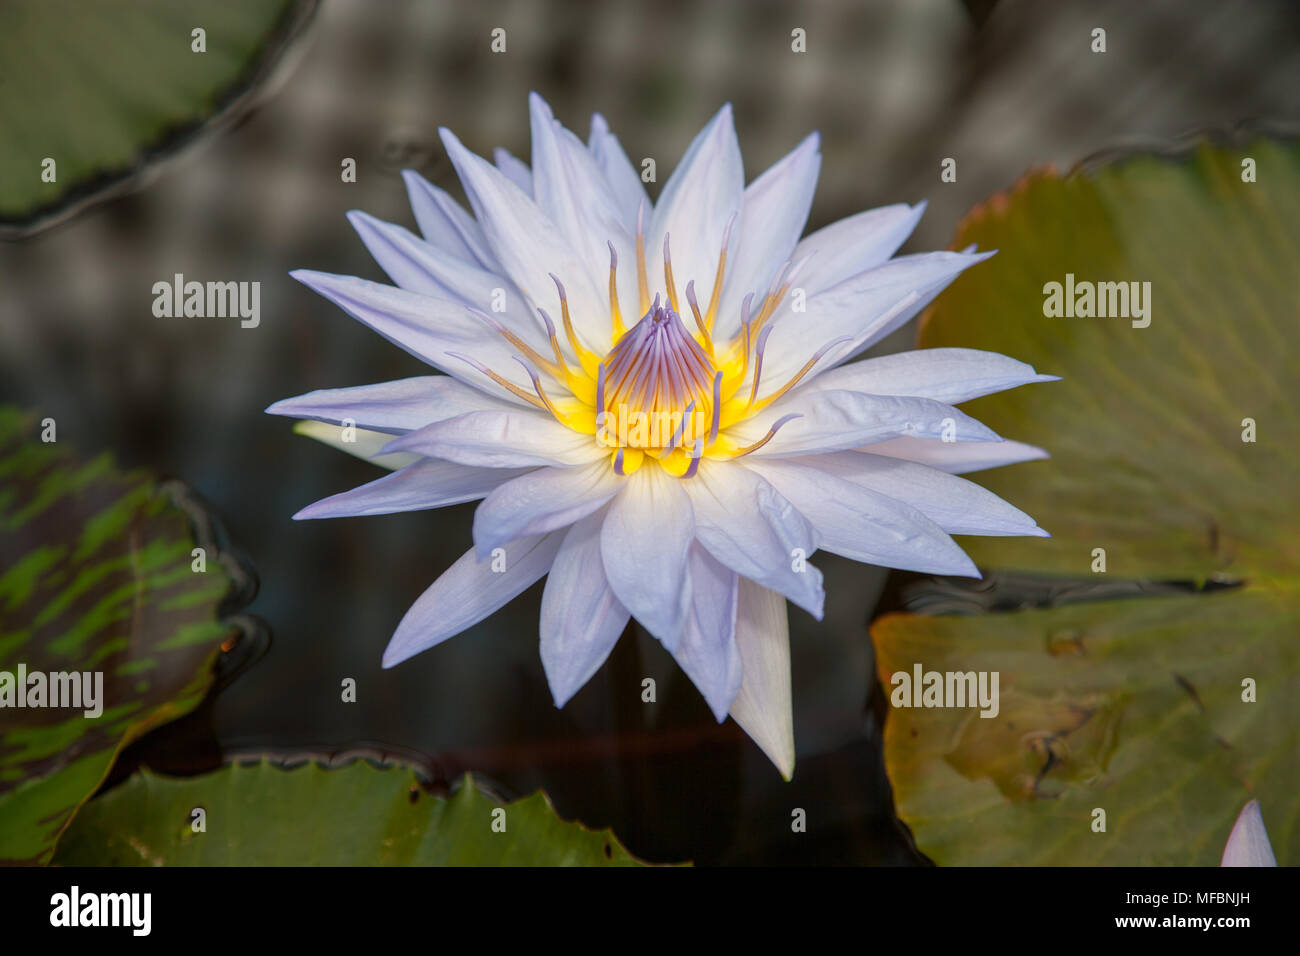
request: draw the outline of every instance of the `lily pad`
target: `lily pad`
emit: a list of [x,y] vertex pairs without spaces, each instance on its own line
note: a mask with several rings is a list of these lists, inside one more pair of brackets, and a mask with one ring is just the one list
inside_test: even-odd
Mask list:
[[[1114,157],[1063,176],[1038,172],[975,210],[961,226],[954,245],[1001,249],[988,264],[961,277],[924,319],[921,346],[967,346],[1004,352],[1065,380],[1029,394],[1014,392],[978,399],[964,409],[1005,436],[1047,447],[1053,458],[977,476],[984,485],[1035,516],[1052,540],[979,538],[964,542],[981,568],[1051,574],[1073,602],[977,616],[891,615],[873,626],[883,690],[898,671],[999,672],[1000,711],[984,719],[973,708],[890,708],[885,737],[886,762],[900,816],[935,862],[958,864],[1216,864],[1241,805],[1257,796],[1280,863],[1300,863],[1300,454],[1296,333],[1300,290],[1300,148],[1258,134],[1228,145],[1201,141],[1180,154]],[[1080,299],[1082,282],[1150,283],[1146,314],[1050,316],[1051,282],[1066,286],[1068,274]],[[1138,584],[1115,598],[1117,578]]]
[[[36,418],[0,407],[0,705],[0,862],[46,862],[69,819],[104,779],[121,748],[147,731],[196,707],[213,679],[213,665],[224,643],[234,641],[238,630],[218,619],[218,606],[232,589],[233,572],[210,542],[198,541],[174,485],[160,486],[146,474],[117,472],[107,454],[88,462],[77,461],[60,442],[45,443]],[[59,678],[60,700],[54,701],[54,674],[77,675],[75,683]],[[194,548],[204,546],[203,571],[196,571]],[[43,705],[34,707],[36,685],[45,686]],[[82,697],[76,707],[68,705],[74,687]]]
[[232,766],[193,778],[169,778],[144,770],[87,805],[61,842],[55,863],[70,866],[121,865],[379,865],[630,866],[639,864],[608,830],[596,832],[558,818],[543,792],[506,804],[479,789],[467,774],[450,798],[426,792],[412,771],[399,767],[382,768],[361,760],[330,770],[313,763],[286,770],[267,762]]
[[[0,202],[0,236],[14,236],[49,223],[118,188],[141,171],[151,159],[189,140],[207,121],[236,111],[316,5],[292,0],[247,0],[235,4],[210,0],[102,0],[93,4],[66,0],[10,0],[0,8],[0,61],[6,65],[0,88]],[[195,29],[202,29],[204,52],[196,52]]]

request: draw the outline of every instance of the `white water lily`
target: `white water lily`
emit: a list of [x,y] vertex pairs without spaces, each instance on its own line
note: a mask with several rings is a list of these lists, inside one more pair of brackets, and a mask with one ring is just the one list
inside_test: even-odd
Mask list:
[[[395,473],[308,506],[297,519],[376,514],[440,507],[478,499],[471,548],[424,593],[402,619],[382,659],[388,668],[469,628],[547,574],[540,619],[541,658],[556,705],[561,707],[599,669],[632,616],[665,646],[702,693],[719,722],[731,714],[788,779],[795,765],[786,599],[820,620],[824,601],[821,573],[805,559],[819,549],[873,564],[932,573],[979,576],[950,534],[1046,535],[1029,516],[956,474],[1043,457],[1041,449],[1005,440],[952,406],[977,396],[1052,378],[1001,354],[947,347],[845,363],[915,315],[962,271],[992,254],[937,252],[891,258],[918,222],[924,206],[893,205],[852,216],[802,238],[821,161],[815,133],[746,187],[729,106],[699,132],[654,204],[619,142],[597,114],[586,146],[532,96],[532,168],[501,150],[492,165],[440,131],[474,214],[414,172],[404,174],[421,237],[357,211],[349,219],[395,286],[302,270],[293,276],[444,374],[318,392],[276,403],[266,411],[311,420],[307,433],[396,469]],[[339,440],[345,421],[359,428],[354,444]]]

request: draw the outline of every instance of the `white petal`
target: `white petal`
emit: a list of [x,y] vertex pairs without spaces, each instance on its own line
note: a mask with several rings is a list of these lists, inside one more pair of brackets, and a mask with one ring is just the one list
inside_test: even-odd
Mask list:
[[607,294],[601,295],[595,276],[597,264],[584,259],[559,228],[530,197],[492,165],[467,150],[450,131],[443,129],[440,134],[486,237],[504,271],[528,299],[530,308],[543,308],[558,321],[559,299],[551,274],[564,282],[575,327],[590,348],[604,352],[610,343]]
[[589,436],[572,431],[545,413],[528,409],[473,412],[431,424],[394,440],[386,447],[385,452],[409,452],[482,467],[501,468],[557,465],[581,465],[606,457],[607,453]]
[[1031,517],[979,485],[939,470],[899,459],[850,451],[795,459],[798,464],[815,468],[913,507],[950,534],[1049,536]]
[[589,139],[589,147],[594,158],[614,195],[625,226],[630,232],[635,229],[636,217],[643,201],[649,209],[649,201],[644,184],[636,168],[629,159],[618,139],[610,130],[604,118],[599,114],[593,114]]
[[912,507],[802,463],[793,461],[750,460],[745,464],[774,485],[815,526],[822,548],[855,560],[882,566],[929,573],[981,577],[973,562],[939,526]]
[[672,652],[680,640],[690,605],[690,580],[687,573],[687,554],[695,533],[690,501],[682,487],[685,482],[667,475],[662,468],[647,464],[628,477],[623,491],[611,501],[601,532],[601,553],[608,581],[620,601],[645,628]]
[[692,593],[692,602],[680,643],[672,650],[673,657],[702,694],[719,722],[724,721],[742,683],[741,657],[735,638],[738,576],[715,559],[696,543],[691,549],[688,562]]
[[383,449],[392,439],[392,434],[359,428],[346,430],[337,425],[311,420],[303,420],[295,423],[293,433],[309,437],[361,459],[391,470],[403,468],[420,460],[422,456],[402,453],[383,453]]
[[739,583],[736,641],[741,657],[743,682],[730,710],[731,716],[769,758],[788,782],[793,776],[795,760],[789,639],[786,601],[783,596],[743,577]]
[[797,261],[808,257],[808,265],[800,272],[798,284],[810,297],[843,281],[882,264],[892,256],[912,232],[924,212],[926,203],[922,202],[914,206],[898,204],[862,212],[837,221],[804,238],[795,248],[792,258]]
[[496,260],[488,245],[481,229],[471,216],[446,192],[428,181],[413,169],[402,172],[412,210],[424,239],[439,249],[455,256],[460,260],[475,263],[484,268],[493,269],[496,265]]
[[[679,303],[684,303],[684,290],[688,281],[695,280],[697,296],[706,300],[717,268],[723,235],[728,221],[741,207],[744,183],[743,167],[730,105],[725,105],[696,137],[667,181],[655,206],[646,231],[646,260],[651,288],[661,288],[663,277],[663,247],[665,235],[670,235],[671,253]],[[742,224],[738,222],[730,235],[734,250]],[[763,224],[753,224],[753,228],[762,228]]]
[[599,512],[585,517],[569,529],[552,566],[543,595],[540,617],[540,649],[542,662],[556,706],[561,708],[593,676],[606,659],[629,621],[630,614],[617,599],[606,578],[600,551],[600,537],[605,513]]
[[953,405],[978,397],[1031,383],[1058,381],[1059,376],[1037,374],[1032,366],[998,353],[964,348],[938,348],[903,352],[843,365],[820,374],[806,387],[811,390],[844,389],[876,395],[897,395],[929,398]]
[[528,165],[503,148],[498,147],[494,151],[493,156],[496,167],[524,192],[533,195],[533,178],[532,173]]
[[1253,799],[1244,806],[1235,823],[1225,847],[1221,862],[1222,867],[1276,867],[1277,863],[1263,821],[1258,801]]
[[820,621],[825,598],[821,572],[805,560],[818,548],[812,526],[777,490],[753,472],[734,463],[703,460],[695,477],[684,483],[694,512],[696,535],[703,546],[721,562],[739,574],[784,594]]
[[444,375],[430,375],[362,386],[317,390],[274,403],[264,411],[269,414],[312,419],[337,425],[348,419],[359,428],[398,435],[417,429],[431,422],[478,410],[506,410],[516,407]]
[[[918,255],[900,257],[806,298],[804,313],[793,312],[796,300],[789,294],[769,320],[771,330],[766,347],[761,397],[782,387],[821,347],[837,339],[847,338],[849,343],[835,349],[818,365],[819,370],[841,364],[913,318],[964,270],[993,255],[934,252]],[[802,280],[802,273],[793,281],[796,287]]]
[[295,270],[291,276],[332,301],[394,344],[458,379],[513,404],[524,405],[518,398],[467,363],[450,356],[449,352],[468,355],[499,374],[503,378],[531,392],[532,383],[525,370],[513,359],[518,350],[481,321],[470,314],[465,306],[354,277],[300,270]]
[[1009,440],[998,442],[975,441],[951,442],[927,438],[899,437],[860,447],[857,451],[913,461],[953,474],[959,474],[1048,458],[1048,452],[1035,446]]
[[800,390],[784,397],[761,413],[728,429],[728,435],[743,445],[759,441],[785,416],[795,414],[802,416],[785,423],[771,440],[752,453],[750,457],[784,457],[849,449],[902,435],[941,438],[950,433],[958,441],[999,442],[1001,438],[981,423],[950,406],[930,399],[870,395],[842,390],[829,389],[824,391]]
[[504,483],[525,473],[518,469],[499,469],[477,468],[431,459],[421,459],[391,474],[356,488],[320,500],[304,508],[293,516],[295,520],[384,514],[438,508],[482,498]]
[[488,555],[492,549],[524,535],[538,534],[569,526],[599,508],[621,489],[626,479],[616,474],[606,457],[602,457],[586,466],[569,468],[548,467],[535,470],[495,489],[476,510],[473,523],[473,537],[480,556]]
[[[635,300],[634,237],[624,221],[616,198],[591,152],[569,131],[557,122],[541,97],[534,93],[530,97],[534,182],[534,193],[538,207],[565,235],[574,249],[590,264],[609,264],[608,243],[612,242],[625,268],[619,270],[620,302],[630,306]],[[612,344],[607,333],[599,342],[602,349]],[[602,304],[601,316],[608,317],[608,305]]]
[[[819,137],[815,132],[750,184],[743,193],[742,210],[738,223],[741,227],[733,258],[727,263],[727,276],[717,321],[718,337],[728,338],[740,328],[741,304],[751,291],[760,300],[781,267],[790,257],[807,222],[820,169]],[[695,276],[698,295],[707,295],[711,286],[708,276]]]
[[[348,218],[377,262],[394,283],[406,290],[450,301],[491,314],[536,346],[540,344],[538,322],[528,310],[522,297],[507,279],[471,263],[449,257],[400,226],[385,222],[355,209],[348,213]],[[495,300],[504,299],[505,310],[494,309]]]
[[463,631],[496,611],[547,573],[563,540],[563,533],[554,533],[518,540],[505,548],[503,571],[496,557],[480,562],[471,548],[426,590],[404,616],[383,655],[382,667],[389,668]]

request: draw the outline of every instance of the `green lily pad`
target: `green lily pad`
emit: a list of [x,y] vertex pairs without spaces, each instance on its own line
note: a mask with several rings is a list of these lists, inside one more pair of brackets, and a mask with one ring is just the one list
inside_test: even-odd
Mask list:
[[[60,442],[44,443],[36,418],[0,407],[0,706],[0,862],[46,862],[69,819],[105,778],[120,749],[147,731],[195,708],[209,687],[221,645],[236,636],[232,626],[217,619],[217,607],[231,590],[232,574],[208,543],[203,573],[194,571],[196,538],[171,486],[161,487],[145,474],[118,472],[106,454],[89,462],[77,461]],[[83,698],[72,698],[72,684],[59,680],[60,698],[54,707],[52,674],[93,675],[75,683]],[[34,706],[37,683],[45,685],[44,706]],[[27,686],[26,701],[17,696],[20,682]]]
[[380,768],[361,760],[329,770],[313,763],[286,770],[267,762],[232,766],[193,778],[169,778],[144,770],[90,803],[74,822],[58,849],[56,865],[97,865],[379,865],[630,866],[639,864],[609,830],[595,831],[560,819],[542,792],[505,804],[479,789],[467,774],[453,796],[441,797],[427,793],[410,770],[399,767]]
[[[885,733],[886,761],[900,815],[935,862],[958,864],[1216,864],[1241,805],[1257,796],[1280,863],[1300,863],[1300,470],[1296,325],[1300,294],[1300,148],[1259,136],[1234,145],[1199,143],[1181,155],[1119,157],[1067,175],[1034,174],[972,212],[954,243],[1001,250],[991,261],[961,277],[922,323],[921,346],[962,346],[1003,352],[1065,379],[1058,384],[977,399],[964,409],[1005,436],[1047,447],[1053,457],[975,477],[1035,517],[1053,539],[965,539],[981,568],[1058,575],[1076,596],[1114,579],[1187,583],[1117,598],[1043,607],[977,616],[888,615],[873,627],[883,688],[898,671],[999,672],[1000,712],[989,719],[968,708],[891,708]],[[1151,283],[1148,316],[1047,316],[1048,283],[1065,281]]]
[[[235,4],[210,0],[103,0],[94,4],[59,0],[10,0],[0,8],[0,61],[6,65],[0,88],[0,233],[14,236],[49,223],[118,188],[142,170],[149,159],[189,140],[205,123],[238,107],[249,89],[263,78],[290,36],[300,27],[316,4],[291,0],[247,0]],[[192,30],[202,28],[205,52],[195,52]],[[51,178],[46,158],[54,162]]]

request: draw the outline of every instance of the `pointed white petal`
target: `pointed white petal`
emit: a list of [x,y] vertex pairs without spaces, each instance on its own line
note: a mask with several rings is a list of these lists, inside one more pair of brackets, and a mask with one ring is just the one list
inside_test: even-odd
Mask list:
[[[467,150],[450,131],[443,129],[440,134],[488,242],[505,272],[528,299],[530,309],[542,308],[555,317],[559,311],[557,290],[550,275],[558,277],[565,285],[575,327],[590,348],[603,353],[610,344],[607,295],[600,294],[604,286],[596,278],[600,263],[586,260],[558,227],[529,196],[492,165]],[[542,170],[534,169],[535,189]]]
[[540,579],[550,568],[563,539],[563,533],[552,533],[518,540],[505,547],[503,572],[495,557],[480,562],[471,548],[426,590],[404,616],[383,655],[382,667],[389,668],[461,632],[490,615]]
[[1047,451],[1038,447],[1010,440],[998,442],[976,441],[960,441],[948,442],[931,438],[897,437],[854,449],[861,452],[913,461],[952,474],[961,474],[1051,457]]
[[978,397],[1031,383],[1058,381],[1058,376],[1037,374],[1032,366],[998,353],[964,348],[935,348],[898,353],[839,366],[823,373],[806,386],[810,390],[843,389],[877,395],[893,395],[929,398],[953,405]]
[[1276,867],[1277,863],[1263,821],[1258,801],[1253,799],[1244,806],[1235,823],[1225,847],[1221,862],[1222,867]]
[[[771,332],[768,340],[760,395],[768,395],[784,385],[821,347],[837,339],[847,338],[849,343],[837,348],[818,364],[819,371],[844,363],[915,316],[964,270],[982,261],[994,253],[973,254],[936,252],[900,257],[806,298],[804,313],[793,312],[797,300],[788,295],[769,320]],[[802,273],[793,281],[796,287],[802,280]]]
[[[574,135],[555,120],[549,108],[541,97],[533,92],[530,102],[535,197],[538,207],[562,232],[579,255],[594,266],[609,263],[608,244],[612,242],[624,267],[619,273],[620,302],[629,305],[628,315],[636,311],[630,308],[635,299],[634,239],[623,218],[616,198],[591,152]],[[612,344],[607,333],[598,343],[602,350]],[[608,306],[603,304],[600,316],[608,318]]]
[[[399,287],[489,313],[536,346],[540,344],[539,322],[527,309],[523,298],[508,279],[470,263],[449,257],[400,226],[385,222],[355,209],[347,214],[349,220],[378,264]],[[493,307],[503,299],[505,310]]]
[[503,484],[527,472],[519,469],[492,469],[471,467],[433,459],[421,459],[391,474],[361,486],[320,500],[304,508],[292,517],[297,520],[384,514],[438,508],[482,498]]
[[943,530],[915,508],[797,461],[751,460],[743,466],[753,470],[775,486],[815,527],[823,549],[860,561],[876,565],[928,573],[981,577],[973,562]]
[[589,465],[569,468],[550,467],[538,469],[496,488],[476,510],[473,523],[473,536],[478,553],[482,556],[490,553],[492,549],[521,536],[541,533],[567,527],[598,509],[621,489],[626,479],[616,475],[607,458],[603,456]]
[[692,594],[691,606],[680,643],[672,650],[673,657],[704,697],[719,723],[724,721],[742,683],[741,657],[735,638],[738,576],[719,562],[697,543],[692,546],[688,560]]
[[[664,237],[669,234],[672,260],[679,302],[684,303],[684,290],[688,281],[695,280],[698,297],[707,298],[717,267],[722,238],[729,219],[741,209],[744,183],[743,167],[730,105],[725,105],[696,137],[666,183],[647,224],[646,255],[649,279],[652,287],[662,288]],[[731,243],[734,250],[743,223],[737,222],[731,233]],[[763,224],[753,224],[751,228],[763,228]]]
[[393,440],[385,449],[386,453],[409,452],[475,466],[498,468],[558,465],[581,465],[607,457],[607,452],[589,436],[572,431],[543,412],[526,409],[509,411],[487,411],[473,412],[431,424]]
[[902,435],[941,438],[950,433],[961,442],[997,442],[1002,440],[987,427],[949,405],[929,399],[870,395],[842,390],[829,389],[824,391],[799,390],[783,397],[761,413],[728,429],[728,435],[743,445],[759,441],[785,416],[798,413],[801,417],[787,421],[770,440],[748,457],[788,457],[821,452],[840,451]]
[[883,264],[894,254],[912,232],[923,214],[926,202],[915,205],[897,204],[866,211],[844,218],[813,233],[798,243],[793,254],[795,261],[808,257],[807,267],[801,271],[799,284],[810,297],[852,277]]
[[660,468],[650,464],[629,475],[623,490],[610,502],[601,533],[601,555],[607,578],[622,605],[671,652],[680,640],[690,605],[690,581],[687,571],[687,554],[695,533],[691,505],[682,485],[687,483],[669,476]]
[[488,245],[481,229],[471,216],[446,192],[428,181],[415,170],[404,170],[402,174],[416,221],[425,240],[444,252],[487,269],[495,269],[496,260]]
[[733,463],[704,460],[694,478],[683,483],[691,500],[698,540],[715,557],[737,573],[785,595],[816,618],[821,620],[825,598],[821,572],[805,560],[818,548],[812,525],[778,491],[752,471]]
[[533,195],[533,178],[531,170],[528,165],[503,148],[499,147],[494,150],[493,156],[496,167],[524,192],[529,195]]
[[510,410],[516,406],[488,395],[445,375],[430,375],[362,386],[317,390],[274,403],[264,411],[269,414],[311,419],[338,425],[349,419],[359,428],[393,434],[409,432],[432,422],[473,411],[486,410]]
[[531,392],[533,383],[525,371],[514,359],[517,349],[469,312],[465,306],[354,277],[296,269],[291,276],[330,300],[391,342],[426,362],[458,379],[512,404],[524,405],[518,398],[467,363],[450,356],[449,352],[468,355],[513,383]]
[[625,227],[634,232],[637,213],[643,202],[649,207],[649,201],[644,184],[636,168],[629,159],[618,139],[610,130],[602,115],[593,114],[589,139],[589,148],[615,198]]
[[540,649],[542,662],[556,706],[561,708],[593,676],[607,658],[630,619],[630,614],[617,599],[606,578],[600,551],[600,536],[605,514],[601,511],[583,518],[568,530],[549,574],[542,600],[540,619]]
[[736,641],[741,656],[743,682],[730,710],[731,716],[768,757],[787,781],[792,778],[795,764],[790,653],[786,600],[783,596],[743,577],[739,583]]
[[912,462],[853,451],[793,459],[799,464],[815,468],[913,507],[950,534],[1050,536],[1031,517],[979,485],[945,472]]
[[359,428],[347,430],[337,425],[313,420],[302,420],[295,423],[293,433],[311,438],[354,456],[391,470],[403,468],[420,460],[422,456],[403,453],[385,453],[381,450],[392,440],[393,434]]
[[[750,184],[743,193],[742,210],[738,223],[741,227],[733,258],[727,263],[727,275],[716,327],[720,338],[732,336],[740,327],[741,304],[751,291],[760,301],[779,269],[789,260],[807,222],[820,169],[819,137],[815,132]],[[707,294],[710,287],[709,276],[696,275],[697,294]]]

